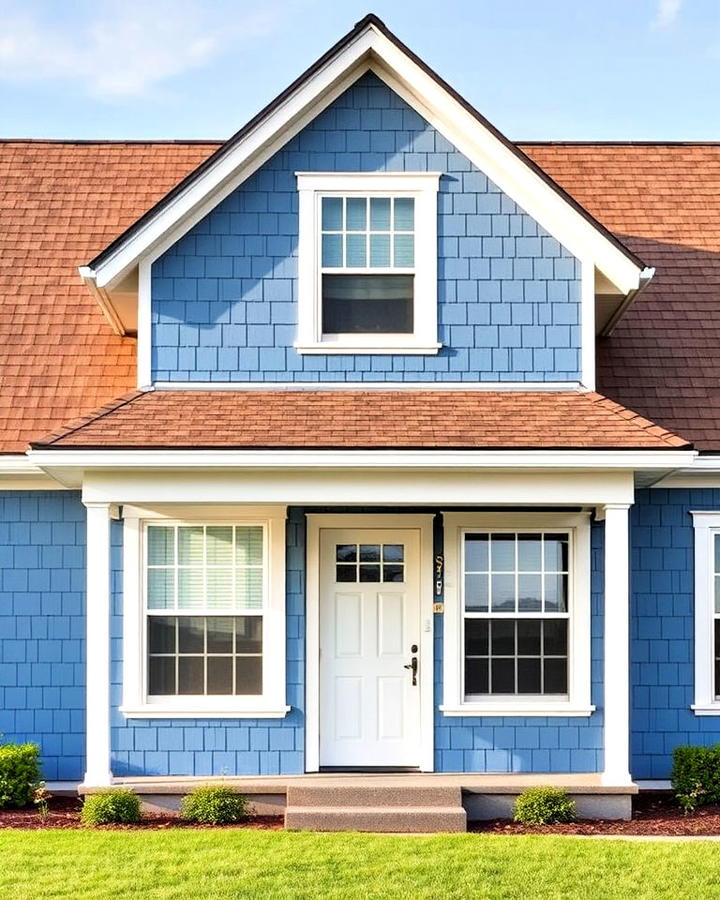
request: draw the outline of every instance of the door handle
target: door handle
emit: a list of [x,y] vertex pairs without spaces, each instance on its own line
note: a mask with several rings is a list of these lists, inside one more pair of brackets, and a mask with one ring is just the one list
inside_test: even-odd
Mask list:
[[417,686],[418,660],[418,656],[413,656],[410,663],[403,666],[406,669],[411,670],[412,674],[412,686]]

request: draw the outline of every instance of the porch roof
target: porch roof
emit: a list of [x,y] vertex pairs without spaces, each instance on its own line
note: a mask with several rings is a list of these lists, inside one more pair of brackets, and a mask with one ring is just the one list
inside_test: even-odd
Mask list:
[[576,391],[398,390],[350,388],[341,390],[150,390],[131,393],[31,445],[35,448],[50,449],[399,449],[504,449],[673,450],[692,447],[688,442],[598,393]]

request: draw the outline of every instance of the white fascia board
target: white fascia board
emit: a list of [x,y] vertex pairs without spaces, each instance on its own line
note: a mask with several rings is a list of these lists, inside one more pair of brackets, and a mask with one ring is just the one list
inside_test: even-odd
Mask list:
[[591,390],[579,382],[468,382],[365,382],[359,381],[327,382],[156,382],[151,386],[155,390],[246,391],[324,391],[365,392],[372,389],[389,392],[406,391],[432,392],[437,391],[485,391],[544,392],[548,391],[582,393]]
[[695,457],[689,465],[670,473],[651,485],[652,488],[695,488],[700,489],[704,488],[715,489],[720,488],[720,455],[700,455],[696,453]]
[[42,468],[36,465],[24,454],[0,455],[0,491],[23,490],[60,490],[65,489],[64,485],[60,484]]
[[98,303],[105,317],[109,323],[114,333],[123,336],[127,333],[108,292],[105,288],[98,285],[96,274],[92,269],[87,266],[79,266],[78,270],[80,277],[84,283],[89,289]]
[[666,469],[687,466],[694,458],[694,451],[668,450],[607,451],[596,450],[320,450],[41,450],[30,450],[28,455],[40,469],[64,467],[88,469],[129,468],[279,468],[290,469],[321,468],[325,469],[388,468],[433,469],[437,468],[466,469],[487,468],[502,469]]
[[109,288],[135,266],[141,257],[156,258],[176,241],[344,91],[362,72],[371,69],[447,138],[578,259],[590,259],[625,294],[640,287],[642,269],[474,117],[434,79],[371,24],[333,59],[329,61],[242,139],[232,151],[219,159],[124,243],[94,273],[97,286]]

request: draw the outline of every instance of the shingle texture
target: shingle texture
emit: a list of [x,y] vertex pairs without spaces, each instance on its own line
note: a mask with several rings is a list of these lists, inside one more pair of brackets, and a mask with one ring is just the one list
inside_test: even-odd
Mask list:
[[254,390],[249,391],[163,390],[136,393],[47,438],[41,445],[59,448],[105,447],[132,448],[273,448],[383,448],[402,447],[435,448],[572,448],[671,449],[686,446],[686,442],[598,394],[558,391],[406,391]]
[[657,272],[651,283],[624,316],[613,335],[598,342],[598,389],[624,404],[694,442],[701,450],[720,450],[720,166],[720,145],[566,145],[523,145],[523,149],[586,208]]

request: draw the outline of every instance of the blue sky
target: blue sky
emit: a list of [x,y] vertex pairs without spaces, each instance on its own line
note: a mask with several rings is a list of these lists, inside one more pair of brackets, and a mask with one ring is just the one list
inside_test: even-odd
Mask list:
[[394,32],[512,139],[549,139],[720,140],[720,0],[387,0],[335,0],[73,0],[0,0],[0,135],[11,137],[114,138],[223,138],[230,135],[370,10],[380,15]]

